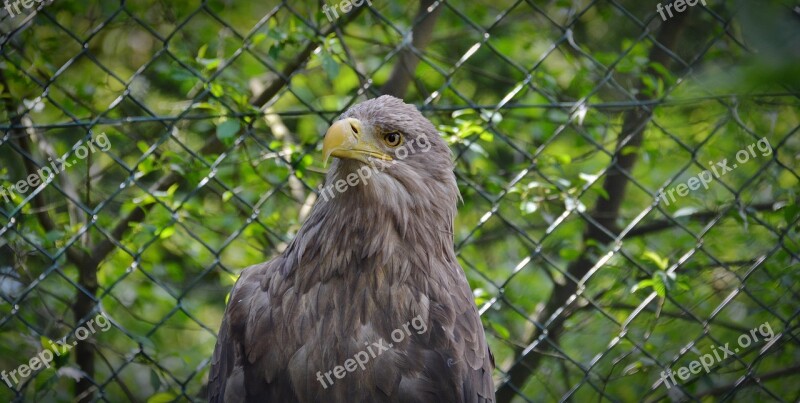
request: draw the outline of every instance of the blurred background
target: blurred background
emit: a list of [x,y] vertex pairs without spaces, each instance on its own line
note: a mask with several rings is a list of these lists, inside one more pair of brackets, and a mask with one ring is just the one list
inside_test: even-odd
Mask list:
[[[101,313],[113,324],[107,331],[97,331],[47,367],[15,382],[0,382],[0,401],[203,401],[211,354],[229,292],[242,269],[281,253],[308,213],[324,177],[320,141],[330,123],[348,106],[387,92],[418,106],[452,147],[461,195],[454,242],[477,303],[496,362],[497,402],[608,401],[796,401],[800,400],[799,298],[800,9],[795,1],[708,1],[661,18],[655,1],[581,0],[372,1],[346,11],[342,1],[57,1],[1,4],[0,38],[0,183],[7,191],[0,201],[0,370],[13,371],[47,347]],[[662,373],[682,367],[728,343],[739,351],[667,389]],[[58,157],[75,162],[46,183],[22,183]],[[726,160],[730,169],[699,188],[694,177]],[[740,344],[741,337],[767,325],[775,336]]]

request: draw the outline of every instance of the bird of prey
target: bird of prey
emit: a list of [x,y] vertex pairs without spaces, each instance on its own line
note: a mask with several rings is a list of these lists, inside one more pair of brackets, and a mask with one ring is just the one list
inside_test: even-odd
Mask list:
[[452,153],[435,128],[415,107],[388,95],[350,107],[328,130],[323,141],[324,158],[333,157],[323,192],[296,236],[277,258],[245,269],[232,290],[212,359],[208,390],[210,402],[494,402],[492,372],[494,364],[472,294],[453,248],[453,222],[460,195],[454,178]]

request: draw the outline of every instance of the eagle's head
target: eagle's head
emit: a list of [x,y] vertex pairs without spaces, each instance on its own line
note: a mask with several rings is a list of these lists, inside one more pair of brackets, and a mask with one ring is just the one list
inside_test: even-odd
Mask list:
[[435,219],[441,224],[450,226],[459,195],[453,172],[452,153],[432,123],[415,108],[392,96],[383,96],[355,105],[340,116],[327,131],[323,143],[323,156],[326,161],[332,157],[333,161],[321,193],[321,198],[336,205],[376,209],[407,221],[405,215],[412,213],[417,214],[422,219]]
[[[323,141],[323,158],[333,160],[318,198],[307,220],[285,252],[287,267],[299,262],[313,262],[317,272],[324,278],[350,266],[369,267],[380,265],[403,267],[409,259],[417,259],[416,265],[422,267],[429,254],[420,253],[425,250],[445,251],[441,256],[455,262],[453,247],[453,225],[459,194],[454,175],[451,151],[432,124],[413,106],[391,96],[382,96],[354,106],[341,115],[329,128]],[[407,257],[408,249],[421,251]]]

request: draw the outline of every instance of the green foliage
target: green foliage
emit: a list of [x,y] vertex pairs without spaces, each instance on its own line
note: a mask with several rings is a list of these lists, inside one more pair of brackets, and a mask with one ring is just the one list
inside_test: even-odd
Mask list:
[[[533,401],[595,400],[600,392],[613,401],[653,400],[665,396],[664,387],[652,388],[667,364],[675,368],[765,322],[788,334],[797,326],[800,237],[797,156],[800,152],[796,38],[791,19],[775,18],[771,6],[737,13],[722,3],[711,6],[715,14],[693,10],[667,64],[651,59],[661,26],[652,3],[571,1],[533,2],[447,0],[405,100],[419,105],[452,147],[462,197],[454,233],[460,261],[471,284],[499,368],[507,372],[523,352],[541,356],[541,364],[521,390]],[[389,77],[416,12],[416,3],[376,2],[345,27],[323,37],[327,20],[316,3],[248,2],[133,2],[52,2],[3,45],[0,67],[0,185],[8,187],[26,176],[25,154],[40,162],[69,153],[85,138],[106,132],[112,146],[57,175],[48,187],[0,198],[0,369],[11,370],[28,361],[42,346],[74,331],[73,305],[78,294],[79,268],[65,250],[98,259],[96,299],[115,327],[96,335],[95,377],[105,400],[158,402],[200,400],[216,335],[231,288],[242,269],[275,256],[295,234],[324,172],[318,142],[331,121],[365,91],[371,96]],[[756,349],[683,387],[697,394],[738,381],[742,375],[776,372],[800,362],[796,341],[788,340],[761,354]],[[28,400],[71,401],[76,365],[74,351],[32,378],[21,394]],[[756,155],[731,172],[667,205],[659,195],[761,139],[766,138],[775,152]],[[577,283],[574,303],[558,314],[566,317],[560,337],[531,338],[548,318],[537,318],[559,285]],[[617,198],[624,194],[608,240],[587,239],[597,207]],[[629,113],[652,110],[640,144],[617,144]],[[20,130],[10,128],[11,118],[24,111],[36,129],[29,152],[20,148]],[[762,384],[785,398],[798,395],[796,376],[771,378]],[[251,104],[259,93],[276,82],[281,89],[263,105]],[[609,175],[631,177],[624,190],[606,188]],[[637,158],[631,172],[617,173],[612,168],[628,155]],[[755,386],[735,396],[756,401],[768,395]],[[92,257],[93,247],[113,238],[109,254]],[[590,261],[591,272],[577,279],[569,269]],[[0,384],[0,400],[12,400],[14,393]],[[743,17],[724,26],[715,15]],[[173,175],[178,179],[161,188],[161,179]],[[2,24],[22,25],[22,15]],[[743,49],[743,37],[759,49]],[[310,46],[307,59],[294,62]],[[121,221],[142,212],[141,220]],[[41,221],[44,210],[53,228]],[[46,202],[37,206],[34,191]]]

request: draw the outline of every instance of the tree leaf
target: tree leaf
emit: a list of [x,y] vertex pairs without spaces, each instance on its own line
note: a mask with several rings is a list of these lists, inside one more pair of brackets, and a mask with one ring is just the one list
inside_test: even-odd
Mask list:
[[227,119],[217,126],[216,134],[218,138],[222,141],[230,139],[239,131],[240,127],[240,122],[235,119]]
[[656,252],[648,250],[642,254],[642,259],[648,260],[652,262],[661,270],[666,270],[669,264],[669,260],[658,255]]
[[321,58],[322,66],[327,75],[330,80],[334,80],[339,74],[339,66],[330,54],[329,52],[323,50],[321,53]]
[[167,392],[161,392],[155,394],[148,398],[147,403],[164,403],[176,401],[178,397],[175,394]]

